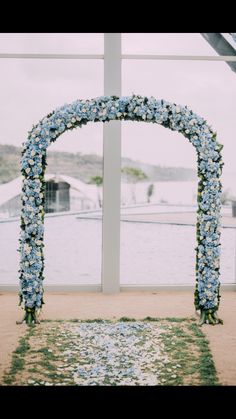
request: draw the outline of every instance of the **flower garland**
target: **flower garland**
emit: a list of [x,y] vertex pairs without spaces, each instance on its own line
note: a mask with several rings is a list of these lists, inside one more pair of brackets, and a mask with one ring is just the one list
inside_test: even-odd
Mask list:
[[37,322],[37,310],[41,308],[43,303],[43,284],[44,258],[43,253],[45,186],[44,176],[46,167],[46,153],[47,147],[66,131],[85,125],[89,122],[107,122],[113,120],[145,121],[151,123],[156,123],[181,133],[190,141],[197,151],[199,184],[198,191],[196,272],[195,307],[201,311],[201,323],[218,323],[217,312],[220,297],[219,293],[220,281],[219,283],[220,229],[221,187],[220,178],[223,165],[221,155],[222,145],[217,142],[216,135],[203,118],[198,116],[185,106],[181,106],[162,100],[134,95],[126,97],[104,96],[89,100],[78,100],[72,103],[58,108],[33,127],[29,133],[27,141],[23,144],[22,159],[22,171],[23,178],[20,247],[21,256],[20,269],[20,304],[24,302],[25,314],[24,320],[28,323]]

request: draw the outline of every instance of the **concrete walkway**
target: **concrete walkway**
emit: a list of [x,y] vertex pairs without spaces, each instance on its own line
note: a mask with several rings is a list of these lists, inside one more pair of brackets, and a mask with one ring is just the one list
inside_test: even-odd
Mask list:
[[[196,212],[169,212],[164,213],[153,213],[127,214],[121,216],[121,220],[136,221],[157,222],[162,224],[166,223],[167,224],[194,225],[196,224],[196,216],[197,216]],[[229,227],[236,228],[236,218],[229,215],[224,215],[221,219],[222,227]]]
[[[180,291],[161,291],[157,292],[124,292],[114,295],[106,295],[99,293],[49,293],[45,294],[45,304],[42,315],[42,319],[93,319],[97,318],[114,319],[124,316],[135,318],[143,318],[147,316],[158,317],[191,317],[195,316],[195,312],[193,304],[193,293]],[[226,385],[236,385],[236,293],[228,291],[222,292],[221,304],[219,315],[224,321],[224,326],[220,325],[214,326],[204,325],[202,329],[207,336],[210,342],[210,347],[213,355],[219,378],[221,384]],[[17,306],[18,302],[17,294],[13,293],[5,293],[0,295],[0,382],[1,384],[4,370],[10,366],[11,356],[12,351],[16,348],[19,337],[24,335],[27,325],[16,325],[16,320],[20,320],[24,311]]]

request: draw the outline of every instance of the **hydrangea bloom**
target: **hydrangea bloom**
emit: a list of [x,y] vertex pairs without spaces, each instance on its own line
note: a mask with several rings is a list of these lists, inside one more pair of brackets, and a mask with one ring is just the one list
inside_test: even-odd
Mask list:
[[134,95],[126,97],[104,96],[89,100],[78,100],[72,103],[58,108],[33,127],[23,147],[21,164],[23,179],[22,208],[20,246],[21,255],[20,274],[20,297],[25,306],[26,314],[25,318],[27,322],[35,319],[35,310],[41,308],[43,301],[43,285],[42,287],[44,264],[43,249],[45,186],[44,176],[46,165],[46,149],[53,142],[64,132],[86,124],[90,122],[107,122],[113,120],[127,120],[157,123],[171,129],[182,133],[192,144],[196,149],[198,161],[198,174],[199,178],[198,191],[197,242],[196,255],[196,279],[195,302],[196,308],[201,310],[203,320],[216,321],[215,315],[219,304],[219,286],[220,228],[221,186],[220,179],[222,168],[221,150],[223,146],[217,142],[216,135],[203,118],[195,114],[188,108],[161,100]]

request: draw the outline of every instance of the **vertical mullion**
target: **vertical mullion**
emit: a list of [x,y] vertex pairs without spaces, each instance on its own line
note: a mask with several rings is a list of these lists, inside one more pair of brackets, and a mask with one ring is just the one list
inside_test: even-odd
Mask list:
[[[104,123],[103,130],[103,225],[102,262],[102,289],[104,293],[117,293],[120,289],[120,280],[119,276],[120,266],[120,193],[121,139],[121,122],[117,121],[112,121]],[[108,96],[112,95],[121,96],[121,33],[104,33],[104,95]]]

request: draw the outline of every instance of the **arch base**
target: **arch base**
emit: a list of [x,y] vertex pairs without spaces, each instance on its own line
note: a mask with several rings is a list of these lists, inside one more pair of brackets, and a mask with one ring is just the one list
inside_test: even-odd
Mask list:
[[200,315],[199,326],[201,326],[204,324],[209,324],[214,325],[219,324],[223,324],[223,320],[218,317],[217,311],[211,310],[200,309]]
[[25,313],[23,318],[21,321],[17,321],[16,324],[21,324],[26,323],[27,325],[40,324],[39,316],[39,312],[34,308],[27,308],[26,306],[25,311]]

